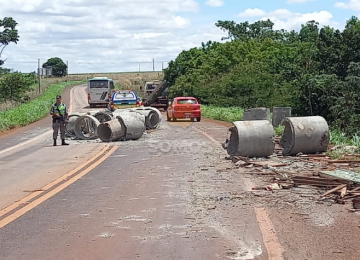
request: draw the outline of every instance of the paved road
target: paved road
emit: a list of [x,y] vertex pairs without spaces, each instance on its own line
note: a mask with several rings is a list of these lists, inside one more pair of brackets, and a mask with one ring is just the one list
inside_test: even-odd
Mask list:
[[[227,127],[210,120],[191,124],[175,122],[169,125],[164,118],[159,129],[143,136],[140,140],[107,144],[90,142],[83,143],[73,141],[69,147],[50,147],[52,136],[46,136],[8,152],[0,153],[1,169],[0,196],[0,260],[45,259],[187,259],[300,259],[358,259],[359,221],[357,215],[350,215],[339,206],[334,208],[332,218],[326,225],[320,226],[305,220],[304,215],[296,214],[296,210],[269,206],[251,193],[254,179],[234,169],[232,163],[224,159],[226,155],[220,144],[227,137]],[[82,86],[71,90],[71,104],[75,110],[87,109]],[[320,206],[314,210],[327,210]]]

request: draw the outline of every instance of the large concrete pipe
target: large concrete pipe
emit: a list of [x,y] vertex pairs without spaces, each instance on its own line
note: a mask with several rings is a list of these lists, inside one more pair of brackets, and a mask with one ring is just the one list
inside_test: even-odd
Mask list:
[[126,129],[122,127],[122,126],[118,119],[114,119],[109,121],[101,123],[97,129],[97,134],[100,139],[105,142],[109,142],[118,140],[123,137],[126,133]]
[[121,125],[125,130],[126,134],[122,138],[122,139],[129,140],[136,140],[142,137],[142,136],[146,129],[144,122],[138,117],[133,116],[132,114],[123,113],[117,117]]
[[81,139],[82,140],[89,140],[98,138],[97,133],[97,129],[100,124],[100,122],[94,117],[90,115],[84,115],[86,116],[81,116],[76,119],[75,124],[74,130],[77,138]]
[[69,114],[69,122],[66,124],[65,129],[66,133],[71,137],[77,136],[76,135],[74,130],[75,126],[75,121],[76,121],[78,117],[86,115],[86,113],[71,113],[73,114]]
[[116,118],[119,116],[126,115],[130,115],[136,118],[137,118],[142,121],[144,125],[146,120],[145,115],[141,114],[136,111],[128,109],[120,109],[113,112],[113,117]]
[[268,108],[258,107],[260,108],[253,108],[245,110],[243,116],[243,121],[263,120],[267,120],[270,121],[270,109]]
[[152,107],[141,107],[137,108],[134,108],[134,110],[150,110],[154,111],[158,114],[160,122],[159,120],[159,124],[160,123],[162,118],[162,115],[159,109]]
[[280,141],[280,144],[283,148],[283,155],[295,155],[299,153],[308,154],[313,154],[319,152],[325,152],[328,147],[330,138],[328,125],[326,121],[323,117],[319,116],[311,116],[307,117],[287,117],[282,120],[282,123],[285,127],[284,132]]
[[145,124],[147,129],[156,129],[158,126],[160,122],[160,120],[159,116],[156,112],[156,111],[148,109],[137,109],[132,111],[135,111],[145,116]]
[[286,117],[291,117],[291,107],[273,107],[273,111],[272,120],[273,127],[276,127],[280,125],[282,120]]
[[101,110],[103,111],[99,111],[93,115],[96,119],[97,118],[100,123],[106,122],[114,119],[113,118],[113,117],[111,112],[107,110]]
[[233,127],[229,128],[230,134],[230,140],[227,140],[227,144],[223,147],[228,150],[227,151],[229,155],[237,156],[252,157],[266,157],[272,155],[275,149],[275,144],[274,137],[275,133],[271,123],[267,120],[255,120],[253,121],[239,121],[233,122]]

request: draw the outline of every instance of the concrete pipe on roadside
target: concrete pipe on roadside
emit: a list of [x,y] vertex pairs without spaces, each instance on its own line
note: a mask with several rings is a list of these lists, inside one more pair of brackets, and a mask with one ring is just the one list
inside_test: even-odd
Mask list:
[[81,116],[76,119],[75,124],[74,130],[77,138],[81,139],[82,140],[87,140],[96,139],[98,138],[97,133],[97,129],[100,124],[100,123],[94,116],[88,115],[84,115],[86,116]]
[[113,118],[113,117],[111,112],[107,110],[101,110],[103,111],[99,111],[93,115],[96,119],[97,118],[100,123],[106,122],[114,119]]
[[154,111],[158,114],[159,118],[159,123],[161,122],[162,116],[162,115],[159,109],[152,107],[141,107],[139,108],[134,108],[134,110],[150,110]]
[[275,134],[271,123],[267,120],[255,120],[253,121],[239,121],[233,122],[233,127],[229,128],[230,134],[230,140],[226,140],[226,145],[223,145],[224,149],[226,149],[229,155],[235,156],[254,157],[267,157],[273,154],[275,147],[275,143],[274,138]]
[[113,112],[113,117],[116,118],[119,116],[125,115],[129,115],[134,117],[142,121],[145,126],[146,116],[142,114],[130,109],[120,109]]
[[75,126],[75,121],[76,121],[78,117],[86,115],[86,113],[71,113],[73,114],[69,114],[69,122],[66,124],[65,129],[66,133],[71,137],[77,136],[76,135],[74,130]]
[[280,143],[283,148],[283,155],[295,155],[299,153],[308,154],[314,154],[318,152],[324,152],[327,150],[330,140],[329,127],[326,121],[323,117],[319,116],[310,116],[306,117],[288,117],[284,118],[281,122],[285,127]]
[[136,111],[136,112],[141,114],[145,116],[145,121],[146,129],[156,129],[158,126],[160,122],[160,120],[159,115],[155,112],[157,111],[151,110],[141,109],[138,109],[134,110],[130,110],[132,111]]
[[259,107],[257,108],[251,108],[244,111],[243,117],[243,121],[264,120],[266,120],[270,121],[270,110],[269,108]]
[[101,123],[97,129],[97,133],[99,138],[104,142],[110,142],[118,140],[124,136],[125,136],[126,132],[125,131],[126,129],[122,127],[122,126],[118,119],[114,119],[109,121]]
[[280,125],[282,121],[285,117],[291,117],[291,107],[273,107],[273,111],[272,120],[273,127],[276,127]]
[[144,122],[139,118],[141,117],[136,117],[131,114],[126,113],[122,113],[122,114],[116,117],[120,123],[122,128],[125,129],[125,133],[126,133],[122,138],[122,139],[129,140],[136,140],[142,137],[142,136],[146,129]]

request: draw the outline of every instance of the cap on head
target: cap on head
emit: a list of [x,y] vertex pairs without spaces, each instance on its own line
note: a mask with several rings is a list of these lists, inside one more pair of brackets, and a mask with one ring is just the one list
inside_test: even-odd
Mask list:
[[62,96],[58,95],[57,94],[56,99],[61,99],[61,97]]

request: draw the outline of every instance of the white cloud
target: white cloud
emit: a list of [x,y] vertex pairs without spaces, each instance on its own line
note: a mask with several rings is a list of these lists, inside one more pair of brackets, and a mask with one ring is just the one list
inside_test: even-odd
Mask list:
[[224,4],[223,0],[210,0],[206,2],[206,4],[214,7],[219,7],[224,5]]
[[255,8],[256,9],[247,9],[243,12],[237,16],[243,17],[247,17],[260,18],[257,20],[265,20],[270,19],[274,24],[274,29],[285,29],[289,31],[294,30],[298,30],[301,28],[301,24],[304,24],[309,21],[314,20],[321,25],[329,25],[338,28],[340,27],[340,24],[332,20],[333,16],[330,12],[324,10],[322,11],[310,13],[295,13],[290,11],[286,9],[278,9],[273,11],[267,12],[263,10]]
[[288,0],[287,3],[290,4],[305,3],[306,2],[315,1],[313,0]]
[[347,3],[341,2],[337,2],[335,3],[335,7],[343,9],[350,9],[358,11],[360,11],[360,1],[358,0],[351,0]]
[[263,10],[256,8],[252,9],[246,9],[245,11],[238,14],[239,17],[260,17],[266,15],[266,12]]
[[191,48],[209,40],[218,41],[226,34],[212,24],[193,24],[191,20],[186,17],[186,13],[195,13],[199,11],[199,3],[194,0],[156,0],[152,1],[138,0],[109,0],[101,2],[94,0],[54,0],[50,1],[40,0],[1,0],[0,18],[10,16],[17,20],[20,39],[17,45],[11,43],[5,50],[2,58],[8,58],[4,66],[26,72],[35,71],[37,67],[37,60],[41,59],[41,63],[52,57],[59,57],[69,61],[70,73],[89,72],[137,71],[139,64],[136,62],[149,62],[141,64],[142,70],[152,70],[152,59],[155,58],[155,69],[161,69],[161,61],[169,61],[175,58],[182,50]]

